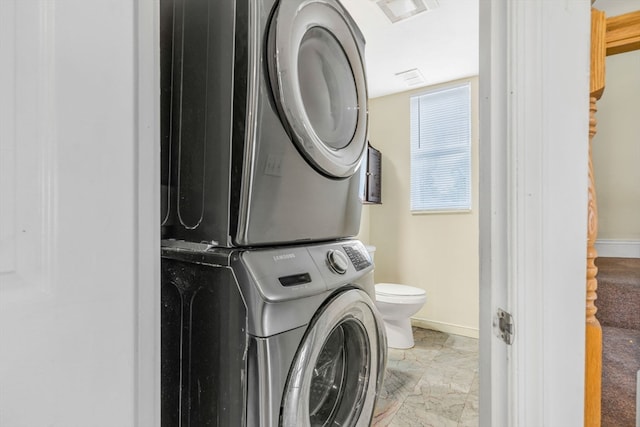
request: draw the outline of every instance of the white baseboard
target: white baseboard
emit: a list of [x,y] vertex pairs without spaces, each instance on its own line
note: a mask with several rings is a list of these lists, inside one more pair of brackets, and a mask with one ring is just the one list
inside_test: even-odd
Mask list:
[[413,326],[439,331],[450,334],[459,335],[479,339],[479,330],[475,328],[453,324],[437,321],[419,318],[411,318],[411,322]]
[[595,246],[599,256],[604,257],[638,258],[640,258],[640,241],[628,240],[597,239]]

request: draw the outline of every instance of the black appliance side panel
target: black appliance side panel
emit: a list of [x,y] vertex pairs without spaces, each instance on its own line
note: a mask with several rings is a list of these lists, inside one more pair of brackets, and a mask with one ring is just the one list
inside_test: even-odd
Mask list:
[[230,185],[229,206],[230,210],[229,223],[229,241],[225,246],[233,246],[232,239],[237,233],[242,185],[246,139],[247,98],[249,87],[249,74],[248,70],[249,50],[249,2],[254,0],[236,0],[236,34],[234,58],[234,84],[235,90],[233,94],[233,117],[232,136]]
[[246,332],[247,312],[232,273],[229,268],[195,264],[164,258],[162,262],[161,353],[161,427],[232,426],[242,426],[246,424],[246,402],[247,354],[248,340]]
[[229,223],[229,184],[234,72],[234,31],[235,13],[233,1],[200,0],[161,0],[161,95],[162,138],[163,185],[164,199],[171,199],[163,215],[163,238],[175,238],[198,242],[214,242],[224,246],[227,240]]
[[172,132],[172,118],[174,107],[179,107],[178,101],[180,94],[179,80],[174,77],[174,69],[178,72],[181,68],[181,45],[178,40],[174,40],[180,33],[182,11],[181,0],[160,0],[160,60],[161,70],[160,74],[161,128],[160,136],[161,142],[161,214],[162,238],[167,237],[176,221],[176,175],[177,168],[171,167],[177,153],[177,144],[171,144],[174,140]]

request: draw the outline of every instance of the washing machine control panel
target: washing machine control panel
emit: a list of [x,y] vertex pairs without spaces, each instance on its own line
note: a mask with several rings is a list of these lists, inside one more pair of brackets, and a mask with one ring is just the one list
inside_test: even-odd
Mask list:
[[278,302],[298,299],[315,295],[336,287],[359,280],[372,266],[368,253],[362,243],[355,241],[343,242],[305,246],[242,250],[237,255],[241,261],[261,299],[270,302]]
[[357,271],[363,270],[368,267],[372,264],[369,257],[367,253],[363,252],[361,246],[350,246],[346,245],[342,247]]

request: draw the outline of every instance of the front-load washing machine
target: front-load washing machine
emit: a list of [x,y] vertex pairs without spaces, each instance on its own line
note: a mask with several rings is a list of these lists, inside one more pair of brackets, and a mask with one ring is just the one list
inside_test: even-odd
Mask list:
[[364,37],[338,0],[161,0],[162,162],[163,237],[226,247],[271,245],[284,243],[330,240],[357,235],[359,229],[361,206],[359,198],[359,166],[366,148],[367,132],[367,93],[364,62]]
[[260,249],[211,249],[204,245],[178,243],[162,248],[162,390],[161,423],[163,427],[221,426],[278,427],[332,426],[370,426],[377,394],[380,390],[386,361],[386,342],[383,323],[374,305],[373,267],[367,251],[359,241],[347,240],[328,244]]

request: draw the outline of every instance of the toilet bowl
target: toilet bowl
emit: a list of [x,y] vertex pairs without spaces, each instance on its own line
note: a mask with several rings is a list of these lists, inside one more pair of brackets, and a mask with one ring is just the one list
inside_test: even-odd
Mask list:
[[410,319],[411,316],[419,311],[426,301],[426,291],[415,287],[405,285],[388,283],[380,283],[375,285],[376,297],[376,306],[382,316],[384,322],[387,335],[388,346],[393,348],[404,349],[410,348],[414,346],[414,342]]

